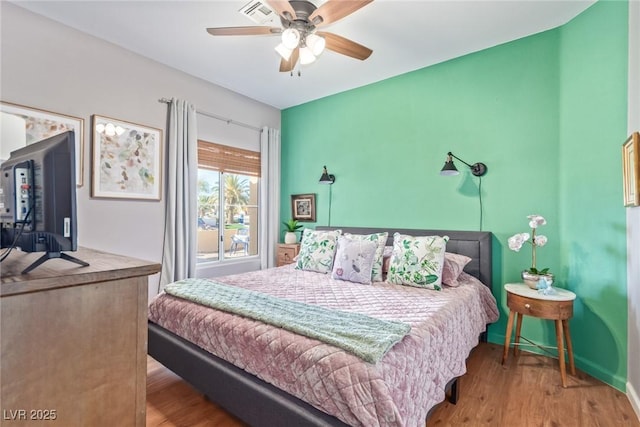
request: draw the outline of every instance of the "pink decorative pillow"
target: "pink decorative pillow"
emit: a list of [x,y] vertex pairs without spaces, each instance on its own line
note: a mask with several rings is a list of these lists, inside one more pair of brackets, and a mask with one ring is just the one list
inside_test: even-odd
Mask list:
[[445,252],[444,262],[442,274],[442,283],[449,286],[454,287],[458,286],[459,284],[457,279],[464,268],[472,259],[463,255]]

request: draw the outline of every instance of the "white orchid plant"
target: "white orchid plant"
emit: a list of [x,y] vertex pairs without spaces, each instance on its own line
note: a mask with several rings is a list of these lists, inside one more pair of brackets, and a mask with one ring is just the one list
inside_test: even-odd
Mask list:
[[511,250],[518,252],[526,242],[532,245],[532,265],[528,272],[533,274],[537,274],[541,275],[548,274],[549,268],[546,268],[538,270],[536,266],[536,248],[544,246],[547,242],[547,237],[543,235],[537,235],[537,231],[538,227],[546,224],[545,218],[540,215],[530,215],[527,217],[529,220],[529,225],[531,229],[531,234],[527,233],[519,233],[512,236],[508,239],[508,245]]

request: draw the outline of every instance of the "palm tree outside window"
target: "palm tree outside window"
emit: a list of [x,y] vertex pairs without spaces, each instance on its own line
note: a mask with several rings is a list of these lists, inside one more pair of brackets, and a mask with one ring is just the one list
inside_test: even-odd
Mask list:
[[233,258],[246,257],[258,255],[258,229],[259,223],[258,206],[258,195],[260,167],[260,153],[207,142],[199,140],[198,153],[198,242],[197,263],[218,262]]

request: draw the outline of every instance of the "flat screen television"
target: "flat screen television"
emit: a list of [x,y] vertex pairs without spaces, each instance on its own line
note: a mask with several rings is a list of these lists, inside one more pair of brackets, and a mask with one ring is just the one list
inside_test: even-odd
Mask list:
[[10,153],[10,158],[0,165],[0,247],[6,249],[1,258],[3,261],[12,249],[19,248],[24,252],[45,252],[42,256],[22,272],[26,274],[49,259],[60,258],[85,266],[89,264],[62,252],[77,250],[77,235],[75,157],[74,131],[68,131],[31,144]]

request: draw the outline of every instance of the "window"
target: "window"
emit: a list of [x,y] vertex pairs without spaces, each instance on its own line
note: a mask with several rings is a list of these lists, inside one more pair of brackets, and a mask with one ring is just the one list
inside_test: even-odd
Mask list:
[[198,145],[198,206],[197,263],[211,262],[258,255],[259,207],[258,199],[260,170],[260,153],[199,140]]

